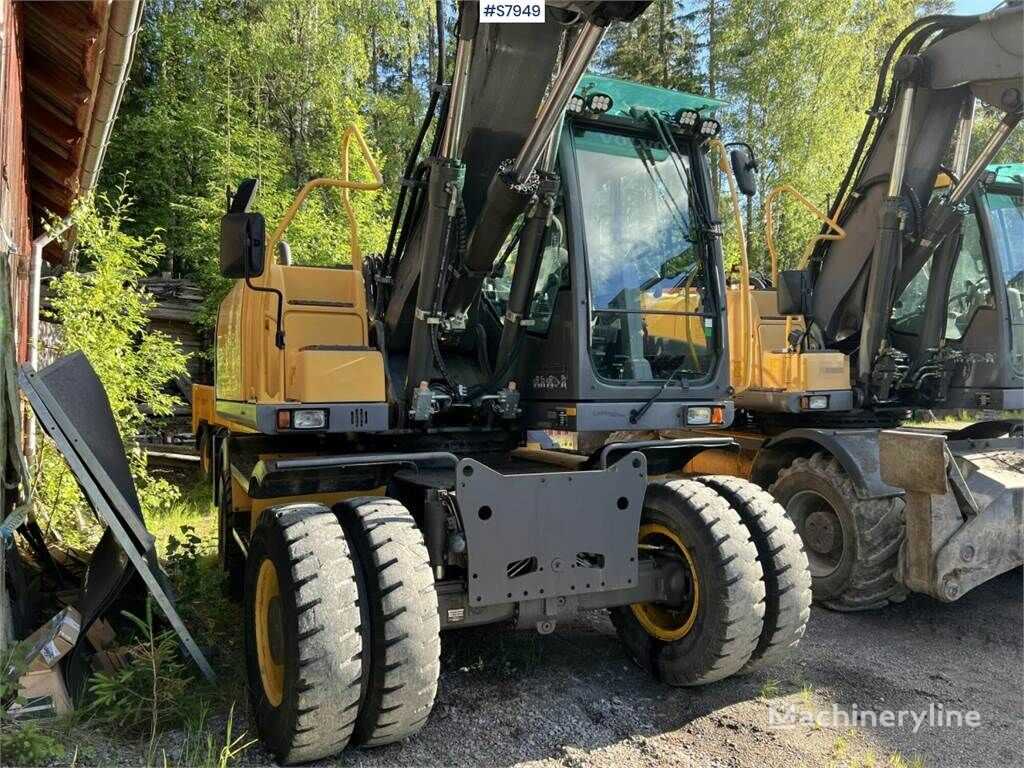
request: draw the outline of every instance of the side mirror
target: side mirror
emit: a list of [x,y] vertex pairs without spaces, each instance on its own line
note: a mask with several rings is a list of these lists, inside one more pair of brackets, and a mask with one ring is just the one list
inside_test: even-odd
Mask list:
[[745,197],[753,197],[756,193],[756,181],[753,173],[757,168],[757,164],[749,158],[746,152],[741,149],[733,149],[730,153],[730,159],[733,172],[739,190]]
[[229,213],[222,217],[220,232],[220,272],[222,276],[235,279],[259,277],[263,273],[265,264],[265,222],[261,213]]
[[777,313],[784,316],[791,315],[805,316],[809,313],[812,293],[810,271],[806,270],[786,270],[778,272],[777,301]]

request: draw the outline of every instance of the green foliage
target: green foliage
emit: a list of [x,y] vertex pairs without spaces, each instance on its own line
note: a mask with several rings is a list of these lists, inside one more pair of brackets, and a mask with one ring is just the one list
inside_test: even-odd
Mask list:
[[122,736],[131,736],[148,732],[151,745],[163,730],[181,724],[201,705],[194,696],[193,682],[180,653],[180,642],[172,629],[159,632],[154,628],[151,601],[147,600],[145,619],[123,612],[124,616],[137,625],[138,641],[130,647],[128,664],[112,674],[96,674],[89,681],[90,699],[86,714],[93,723]]
[[211,728],[209,707],[201,705],[195,715],[188,718],[184,725],[183,735],[174,737],[176,757],[172,762],[165,747],[158,748],[152,743],[146,765],[181,766],[185,768],[224,768],[236,762],[239,757],[252,746],[257,743],[256,739],[247,738],[247,732],[235,735],[234,730],[235,723],[234,718],[235,706],[233,702],[228,711],[223,737],[218,739]]
[[199,557],[199,550],[202,539],[196,534],[194,525],[180,525],[181,538],[173,534],[169,537],[166,552],[166,562],[168,574],[174,581],[180,600],[187,601],[197,596],[202,586],[203,574]]
[[[106,161],[106,181],[128,172],[138,201],[129,231],[138,234],[161,229],[167,248],[156,268],[199,280],[209,294],[206,324],[229,285],[217,275],[218,222],[225,206],[225,188],[246,177],[259,177],[262,183],[257,205],[272,230],[300,187],[313,177],[340,175],[339,143],[346,126],[354,121],[363,130],[387,180],[397,179],[424,106],[423,87],[431,59],[432,5],[428,0],[272,0],[266,3],[255,0],[155,0],[147,4],[129,88]],[[337,191],[318,191],[311,195],[287,235],[296,263],[335,264],[349,261],[347,220]],[[383,249],[396,187],[392,182],[385,193],[354,193],[352,197],[364,252]],[[358,159],[353,162],[353,177],[369,178]]]
[[697,94],[704,89],[704,78],[698,62],[697,54],[699,46],[698,29],[693,23],[694,15],[684,13],[683,4],[670,0],[658,0],[633,23],[616,25],[612,27],[600,61],[601,68],[624,79]]
[[[762,220],[766,195],[778,184],[789,183],[824,210],[845,172],[865,120],[864,110],[870,106],[881,60],[892,40],[915,16],[914,0],[877,3],[872,0],[846,0],[806,2],[799,0],[733,0],[723,14],[718,37],[719,73],[728,103],[722,119],[729,137],[751,142],[760,163],[759,192],[746,219],[752,266],[766,271],[768,263]],[[788,195],[775,203],[775,235],[781,266],[794,266],[821,224]]]
[[42,731],[37,723],[30,721],[13,725],[5,725],[0,731],[0,751],[7,765],[33,766],[44,765],[54,759],[64,757],[65,747],[51,735]]
[[[176,498],[176,489],[165,481],[151,476],[135,439],[148,413],[158,417],[171,414],[175,398],[162,390],[165,383],[185,372],[185,357],[166,334],[147,329],[146,313],[151,300],[138,283],[158,262],[164,249],[156,234],[140,237],[126,232],[131,206],[122,188],[113,198],[85,196],[73,208],[78,265],[87,271],[69,270],[53,283],[53,312],[61,326],[59,354],[84,351],[104,386],[127,453],[144,511],[165,508]],[[36,476],[37,498],[55,528],[75,543],[97,532],[83,513],[85,506],[76,483],[54,447],[46,442],[40,452]]]
[[28,665],[26,657],[30,649],[27,641],[9,645],[0,655],[0,720],[4,717],[8,706],[17,700],[19,688],[19,678],[27,671]]

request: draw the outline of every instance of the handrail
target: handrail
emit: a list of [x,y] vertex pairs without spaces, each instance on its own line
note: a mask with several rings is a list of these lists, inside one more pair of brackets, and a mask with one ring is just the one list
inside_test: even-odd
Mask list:
[[[371,191],[381,189],[384,184],[383,177],[362,134],[353,122],[346,129],[342,138],[341,149],[342,179],[322,178],[314,179],[306,183],[296,196],[267,242],[267,250],[272,252],[308,195],[316,188],[325,187],[341,188],[349,225],[350,249],[353,269],[361,273],[362,257],[358,242],[358,228],[348,192],[353,189]],[[374,182],[361,182],[349,180],[349,145],[354,135],[364,161],[369,168],[374,178]]]
[[841,240],[846,237],[846,233],[836,220],[832,219],[805,196],[789,184],[783,184],[773,189],[765,201],[765,225],[766,243],[769,251],[771,262],[772,285],[778,287],[778,272],[777,257],[773,240],[772,207],[775,197],[784,192],[790,194],[818,219],[829,226],[834,232],[815,236],[808,244],[800,261],[799,268],[804,268],[817,242],[824,240]]
[[709,146],[719,150],[719,170],[725,174],[729,188],[734,217],[739,238],[741,283],[740,287],[741,301],[741,324],[746,342],[741,360],[742,366],[742,386],[733,385],[737,393],[750,388],[752,380],[753,334],[751,307],[751,298],[748,256],[738,194],[735,181],[726,159],[726,146],[718,139],[710,139]]

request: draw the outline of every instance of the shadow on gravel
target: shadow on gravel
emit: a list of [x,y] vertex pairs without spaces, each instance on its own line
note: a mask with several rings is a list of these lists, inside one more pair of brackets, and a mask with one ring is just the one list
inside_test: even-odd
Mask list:
[[420,734],[403,744],[381,749],[346,752],[347,762],[359,765],[471,765],[510,766],[524,761],[549,759],[564,765],[586,764],[585,753],[629,741],[638,756],[646,750],[645,737],[676,731],[725,707],[758,696],[759,678],[733,678],[702,689],[674,689],[653,680],[626,656],[605,614],[583,616],[547,636],[488,627],[446,632],[442,637],[442,678],[433,714]]

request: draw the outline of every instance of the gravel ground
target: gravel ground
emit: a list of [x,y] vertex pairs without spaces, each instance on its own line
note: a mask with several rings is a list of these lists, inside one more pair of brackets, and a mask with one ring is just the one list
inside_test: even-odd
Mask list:
[[[485,628],[446,634],[442,653],[443,671],[435,710],[421,734],[405,743],[372,750],[348,750],[332,764],[373,767],[410,766],[503,766],[583,767],[682,766],[689,768],[728,766],[880,766],[895,765],[962,768],[1019,765],[1024,751],[1022,628],[1024,608],[1020,570],[982,586],[950,606],[916,595],[901,605],[868,614],[838,614],[815,608],[799,656],[767,674],[727,680],[700,690],[671,689],[652,681],[626,658],[605,615],[589,615],[547,637]],[[769,708],[807,714],[829,710],[833,703],[846,712],[857,709],[927,712],[929,707],[978,712],[979,727],[920,727],[915,734],[909,714],[903,727],[846,726],[841,722],[780,728],[769,723]],[[94,743],[78,764],[138,764],[144,757],[120,746]],[[254,746],[235,764],[270,765],[270,757]],[[214,720],[210,728],[223,733],[223,724]]]

